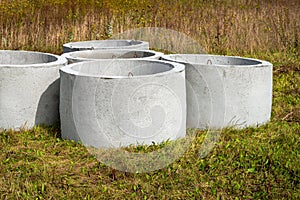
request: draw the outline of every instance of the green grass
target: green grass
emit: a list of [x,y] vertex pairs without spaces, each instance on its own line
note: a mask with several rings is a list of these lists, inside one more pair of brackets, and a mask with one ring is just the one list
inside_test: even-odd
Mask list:
[[[300,95],[299,91],[300,81],[300,75],[299,71],[300,63],[293,55],[280,56],[285,58],[276,62],[278,55],[261,54],[249,56],[263,58],[274,62],[274,81],[272,118],[271,122],[258,128],[248,128],[241,130],[227,129],[223,130],[220,139],[212,151],[203,159],[199,158],[199,149],[206,132],[198,131],[193,143],[187,152],[175,162],[164,168],[153,172],[145,173],[127,173],[115,170],[106,166],[97,160],[95,156],[91,155],[83,145],[74,142],[60,139],[59,127],[36,127],[31,130],[23,130],[16,132],[10,130],[0,132],[0,147],[1,151],[0,158],[0,194],[1,199],[130,199],[195,199],[203,198],[208,199],[300,199]],[[157,146],[141,146],[136,148],[128,148],[129,151],[136,151],[149,152],[161,147]]]

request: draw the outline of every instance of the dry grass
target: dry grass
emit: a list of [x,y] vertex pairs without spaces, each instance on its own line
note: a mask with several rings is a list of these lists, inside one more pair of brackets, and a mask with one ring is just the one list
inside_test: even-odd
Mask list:
[[299,52],[300,11],[300,4],[298,0],[285,1],[281,0],[270,1],[250,0],[231,0],[189,1],[185,0],[125,1],[118,0],[114,1],[105,0],[81,1],[58,0],[54,1],[46,0],[42,1],[34,0],[0,0],[0,19],[1,26],[0,49],[23,49],[49,51],[53,53],[62,53],[61,44],[71,41],[98,39],[105,39],[111,36],[110,27],[113,33],[120,33],[126,30],[139,27],[163,27],[182,32],[196,39],[208,52],[226,54],[241,54],[265,51],[272,52],[284,52],[297,49]]

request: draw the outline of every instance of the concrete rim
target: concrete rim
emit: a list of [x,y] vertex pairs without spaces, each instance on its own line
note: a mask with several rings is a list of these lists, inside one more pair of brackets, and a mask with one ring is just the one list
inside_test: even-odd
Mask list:
[[[141,78],[156,77],[163,76],[169,74],[175,73],[179,73],[185,70],[185,66],[182,64],[167,61],[148,59],[137,60],[119,59],[104,59],[106,60],[101,60],[84,62],[74,63],[69,65],[63,66],[65,67],[60,68],[60,71],[65,73],[70,74],[77,76],[88,77],[93,77],[103,79],[128,79]],[[96,75],[91,74],[83,73],[72,69],[76,66],[90,63],[93,63],[91,64],[100,63],[104,61],[111,61],[113,62],[114,60],[118,62],[144,62],[159,63],[168,65],[172,68],[171,69],[166,71],[148,75],[141,75],[129,77],[130,76],[116,76]]]
[[[127,46],[128,47],[136,47],[141,46],[147,44],[149,45],[149,43],[145,41],[137,40],[86,40],[88,41],[83,41],[71,42],[64,44],[63,43],[63,47],[74,49],[81,49],[85,50],[92,49],[117,49],[121,47],[122,48]],[[124,42],[124,41],[129,43],[129,45],[117,46],[98,46],[94,44],[98,44],[110,42],[110,41],[117,42]],[[89,47],[87,46],[90,43],[95,45]]]
[[[251,58],[236,56],[217,55],[209,54],[170,54],[168,55],[163,55],[162,58],[172,62],[177,62],[182,64],[201,65],[206,66],[210,65],[215,67],[226,68],[249,68],[249,67],[253,68],[268,67],[273,65],[270,62],[262,60]],[[248,61],[257,62],[257,64],[247,64],[243,65],[235,64],[227,64],[229,65],[221,64],[213,64],[197,62],[187,61],[189,60],[184,60],[185,55],[186,56],[199,56],[217,58],[230,58],[244,60]],[[182,56],[183,60],[180,60],[174,59],[174,56],[178,56],[178,57]]]
[[57,67],[57,65],[62,65],[60,64],[66,65],[68,61],[67,60],[67,59],[61,56],[49,53],[39,52],[32,51],[18,50],[0,50],[0,54],[3,53],[11,53],[32,54],[37,54],[49,56],[54,58],[57,60],[50,62],[45,62],[30,64],[9,64],[1,63],[0,61],[0,68],[16,68],[14,67],[23,68],[40,68],[49,67],[49,68],[53,67]]
[[[163,56],[164,54],[161,52],[159,52],[151,50],[147,50],[129,49],[97,49],[95,50],[91,50],[75,51],[62,54],[61,56],[66,58],[67,59],[85,61],[91,61],[104,60],[111,59],[113,58],[86,58],[82,56],[80,56],[80,54],[96,52],[105,53],[111,53],[113,50],[113,53],[122,53],[139,52],[152,53],[153,55],[147,57],[133,58],[125,58],[128,60],[143,60],[148,59],[159,58]],[[121,59],[126,59],[124,58],[119,58],[117,57],[113,59],[117,59],[117,60]],[[75,56],[78,55],[79,53],[79,56]]]

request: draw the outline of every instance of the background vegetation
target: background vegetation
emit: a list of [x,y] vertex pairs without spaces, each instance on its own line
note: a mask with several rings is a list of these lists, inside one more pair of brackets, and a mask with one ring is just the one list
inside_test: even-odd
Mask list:
[[163,27],[182,32],[199,41],[206,51],[216,53],[251,53],[263,51],[275,52],[299,49],[299,29],[300,25],[299,16],[300,4],[298,0],[285,1],[281,0],[207,0],[164,0],[155,0],[151,1],[141,0],[72,0],[0,0],[1,38],[0,47],[7,49],[21,49],[42,50],[55,53],[62,53],[61,44],[71,41],[98,39],[107,39],[110,35],[110,27],[114,33],[119,33],[129,29],[140,27]]
[[300,199],[300,49],[299,45],[300,35],[300,2],[296,0],[156,0],[149,1],[143,0],[10,0],[0,0],[0,49],[21,49],[62,54],[62,44],[71,41],[98,39],[105,39],[114,34],[138,27],[163,27],[182,32],[195,39],[210,53],[245,56],[268,60],[274,64],[274,81],[272,118],[270,123],[258,128],[249,128],[242,130],[227,129],[222,131],[220,140],[211,153],[205,159],[200,159],[197,154],[206,131],[199,131],[193,145],[185,155],[176,162],[165,168],[155,172],[144,174],[133,174],[116,171],[100,163],[80,144],[60,139],[59,127],[37,127],[31,130],[14,131],[10,130],[2,130],[0,134],[0,199],[121,199],[125,198],[148,199],[158,198],[183,199]]

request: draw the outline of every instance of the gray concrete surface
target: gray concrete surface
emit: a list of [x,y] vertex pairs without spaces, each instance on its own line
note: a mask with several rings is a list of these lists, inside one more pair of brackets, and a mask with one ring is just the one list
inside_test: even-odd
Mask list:
[[69,64],[86,61],[92,61],[104,59],[132,59],[136,60],[141,59],[159,59],[163,54],[164,53],[148,50],[143,50],[123,49],[113,49],[115,50],[108,49],[104,49],[102,50],[92,50],[78,51],[66,53],[62,54],[63,57],[67,58]]
[[149,50],[149,43],[144,41],[134,40],[92,40],[88,41],[84,41],[72,42],[64,44],[63,45],[63,53],[66,53],[76,51],[88,50],[105,49],[134,49],[145,50]]
[[67,60],[59,56],[46,53],[23,51],[0,50],[0,128],[11,129],[17,129],[21,127],[31,128],[35,125],[42,124],[51,125],[59,121],[59,68],[67,64]]
[[66,66],[60,69],[61,79],[60,112],[61,122],[62,138],[80,141],[85,145],[100,148],[127,146],[131,144],[152,144],[152,142],[159,143],[168,139],[177,139],[185,136],[186,128],[186,99],[185,74],[184,65],[156,60],[105,60],[75,63]]
[[187,127],[191,128],[195,127],[203,129],[210,128],[218,129],[224,127],[233,126],[239,128],[264,124],[270,120],[272,103],[272,64],[268,62],[254,59],[228,56],[223,56],[204,54],[174,54],[162,56],[162,59],[185,64],[186,68],[187,102]]

